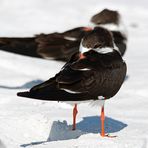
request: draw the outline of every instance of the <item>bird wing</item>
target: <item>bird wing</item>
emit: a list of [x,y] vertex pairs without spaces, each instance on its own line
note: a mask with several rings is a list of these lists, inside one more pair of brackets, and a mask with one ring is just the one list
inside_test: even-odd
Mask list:
[[[86,59],[82,60],[79,59],[79,58],[77,54],[76,55],[77,58],[73,58],[76,60],[71,60],[71,63],[68,64],[64,66],[60,73],[56,79],[57,82],[60,89],[66,89],[67,91],[82,92],[80,93],[85,92],[86,92],[86,90],[83,84],[85,80],[87,80],[86,83],[92,84],[93,82],[92,75],[93,77],[93,71],[88,70],[86,71],[83,70],[79,68],[73,68],[73,65],[82,65],[83,68],[83,65],[86,69],[87,67],[90,63],[91,62]],[[85,63],[83,62],[87,62]],[[87,63],[88,62],[88,65]]]
[[[34,87],[28,92],[21,92],[16,95],[31,98],[44,100],[63,101],[71,101],[97,99],[99,95],[100,96],[105,96],[103,97],[109,98],[113,96],[117,93],[121,86],[124,80],[126,72],[126,66],[121,57],[119,53],[115,51],[115,52],[107,54],[98,54],[98,58],[95,57],[97,57],[94,53],[93,56],[89,53],[85,54],[88,63],[83,62],[82,66],[90,69],[85,71],[76,66],[74,70],[73,68],[73,64],[79,64],[80,60],[83,60],[77,58],[77,55],[72,57],[72,59],[67,63],[65,65],[58,74],[54,77],[45,82]],[[92,66],[92,62],[89,61],[94,60],[92,61],[98,65],[96,66]]]
[[[99,94],[99,92],[104,92],[104,94],[106,90],[103,88],[111,88],[112,84],[108,85],[107,82],[113,83],[111,82],[114,80],[116,80],[116,76],[118,80],[118,75],[120,72],[120,68],[122,67],[123,61],[120,55],[117,51],[114,51],[110,53],[105,54],[101,54],[94,51],[89,52],[91,53],[86,53],[84,54],[85,58],[81,59],[80,59],[76,61],[64,68],[63,72],[58,76],[56,80],[58,83],[60,89],[66,89],[67,91],[80,92],[91,92],[95,94]],[[120,74],[124,77],[125,74]],[[98,91],[98,88],[99,89],[101,90]],[[94,91],[96,91],[97,89],[97,92]]]
[[109,67],[107,68],[111,68],[116,67],[121,65],[119,64],[123,62],[123,61],[118,51],[114,50],[112,52],[104,53],[106,54],[99,53],[93,50],[91,50],[89,51],[85,53],[84,52],[84,56],[85,58],[80,59],[75,62],[74,61],[71,65],[71,68],[75,70],[97,70],[104,68],[102,69]]
[[80,41],[82,40],[72,40],[66,39],[63,35],[59,33],[54,33],[56,34],[41,35],[38,37],[37,37],[36,41],[38,45],[37,49],[37,53],[43,57],[46,58],[63,59],[68,60],[72,54],[73,54],[79,50]]
[[85,35],[90,31],[92,30],[88,27],[76,27],[78,28],[74,28],[70,30],[63,32],[62,35],[66,37],[71,37],[76,39],[77,40],[81,40],[84,36]]
[[13,38],[9,37],[0,37],[0,50],[1,50],[13,53],[29,56],[33,57],[37,57],[41,58],[41,56],[36,53],[36,51],[37,45],[35,41],[35,37],[28,37],[22,38],[24,37],[17,38],[11,37]]
[[59,101],[82,101],[92,99],[98,99],[92,95],[91,95],[88,93],[78,93],[76,94],[70,93],[66,91],[59,88],[59,84],[56,81],[57,74],[56,76],[46,81],[45,82],[33,87],[30,91],[22,92],[18,92],[17,94],[18,96],[30,98],[42,100]]

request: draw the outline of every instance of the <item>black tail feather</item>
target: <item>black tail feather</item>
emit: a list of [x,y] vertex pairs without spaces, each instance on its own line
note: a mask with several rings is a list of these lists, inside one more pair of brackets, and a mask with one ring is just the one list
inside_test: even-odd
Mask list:
[[13,53],[24,55],[34,57],[40,57],[42,56],[38,55],[37,50],[37,43],[35,41],[35,37],[25,38],[10,38],[4,37],[6,38],[1,37],[3,38],[0,38],[0,50],[1,50]]
[[59,90],[57,91],[52,91],[47,93],[49,94],[45,93],[31,92],[25,91],[27,92],[19,92],[18,91],[17,96],[30,98],[39,100],[54,101],[81,101],[90,100],[94,100],[98,99],[97,97],[89,95],[88,93],[79,93],[75,94],[69,93],[63,90]]
[[19,92],[18,91],[17,96],[26,97],[30,97],[30,93],[28,92]]

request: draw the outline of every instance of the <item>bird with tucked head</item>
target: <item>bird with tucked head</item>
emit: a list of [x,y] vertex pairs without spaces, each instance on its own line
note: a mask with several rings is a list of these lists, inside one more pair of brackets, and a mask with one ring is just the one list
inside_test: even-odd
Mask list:
[[72,55],[70,59],[54,77],[32,88],[26,92],[20,92],[16,95],[20,96],[25,97],[42,100],[54,101],[58,101],[70,103],[74,106],[73,113],[73,130],[77,129],[76,128],[76,116],[78,112],[77,104],[85,102],[89,102],[101,106],[101,136],[106,136],[104,126],[105,115],[104,112],[104,101],[114,96],[119,90],[125,78],[126,74],[126,64],[123,60],[119,52],[114,46],[114,41],[111,32],[106,29],[100,27],[96,27],[86,35],[83,37],[80,47],[80,51]]

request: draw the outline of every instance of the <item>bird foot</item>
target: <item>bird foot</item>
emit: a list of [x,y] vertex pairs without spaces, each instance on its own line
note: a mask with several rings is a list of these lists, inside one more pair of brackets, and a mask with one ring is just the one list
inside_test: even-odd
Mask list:
[[112,138],[116,138],[118,136],[114,136],[107,134],[99,134],[103,137]]

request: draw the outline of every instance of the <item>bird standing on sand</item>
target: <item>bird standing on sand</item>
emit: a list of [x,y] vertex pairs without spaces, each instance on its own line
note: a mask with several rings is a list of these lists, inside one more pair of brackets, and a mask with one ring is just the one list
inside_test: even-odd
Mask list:
[[55,101],[70,102],[74,105],[73,114],[73,130],[77,129],[76,128],[76,116],[78,112],[77,107],[77,103],[88,101],[101,104],[101,136],[106,136],[105,132],[104,123],[105,118],[104,109],[104,101],[114,96],[119,90],[125,78],[126,74],[126,65],[121,56],[118,50],[114,50],[114,43],[113,38],[111,32],[106,29],[100,27],[96,27],[86,35],[83,37],[80,47],[80,52],[75,53],[70,59],[63,67],[59,73],[54,76],[56,77],[51,78],[43,83],[33,87],[27,92],[20,92],[16,95],[20,96],[25,97],[42,100]]

